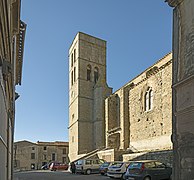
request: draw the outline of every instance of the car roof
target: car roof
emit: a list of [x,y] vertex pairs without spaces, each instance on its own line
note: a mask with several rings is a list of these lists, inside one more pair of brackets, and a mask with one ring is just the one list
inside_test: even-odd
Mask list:
[[136,161],[131,161],[133,164],[133,162],[137,162],[141,163],[144,162],[142,163],[151,162],[160,162],[156,160],[138,160]]

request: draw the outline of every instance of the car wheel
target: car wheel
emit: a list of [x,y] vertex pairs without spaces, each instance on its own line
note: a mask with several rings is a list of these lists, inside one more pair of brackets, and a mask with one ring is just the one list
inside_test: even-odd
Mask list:
[[126,173],[122,174],[121,179],[122,180],[124,180],[124,176],[125,174]]
[[148,176],[143,179],[144,180],[150,180],[152,179]]
[[170,180],[172,180],[172,174],[169,179]]
[[90,175],[91,174],[91,170],[89,169],[87,169],[86,172],[87,175]]

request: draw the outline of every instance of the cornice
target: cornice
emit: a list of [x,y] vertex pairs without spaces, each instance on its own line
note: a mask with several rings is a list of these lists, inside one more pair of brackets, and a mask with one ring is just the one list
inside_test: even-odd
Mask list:
[[178,6],[178,5],[184,1],[185,0],[165,0],[165,2],[167,2],[169,6],[174,7]]
[[158,68],[154,71],[151,72],[153,73],[149,73],[148,76],[143,79],[135,84],[134,85],[134,86],[130,88],[133,89],[134,87],[139,85],[145,81],[149,78],[157,73],[165,68],[169,65],[172,64],[172,59],[170,60],[164,64],[162,66]]

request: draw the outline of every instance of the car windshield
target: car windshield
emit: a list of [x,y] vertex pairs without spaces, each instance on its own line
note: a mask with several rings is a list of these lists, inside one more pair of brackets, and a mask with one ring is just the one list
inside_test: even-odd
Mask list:
[[101,167],[107,167],[111,164],[107,162],[103,164],[102,163]]
[[99,159],[99,163],[101,164],[106,162],[102,159]]
[[123,165],[122,161],[121,163],[114,163],[110,166],[113,168],[119,168]]
[[139,169],[140,169],[142,165],[142,163],[140,162],[133,162],[131,163],[130,163],[128,168],[131,169],[136,169],[134,168]]
[[82,165],[83,164],[83,160],[78,160],[76,163],[76,165]]

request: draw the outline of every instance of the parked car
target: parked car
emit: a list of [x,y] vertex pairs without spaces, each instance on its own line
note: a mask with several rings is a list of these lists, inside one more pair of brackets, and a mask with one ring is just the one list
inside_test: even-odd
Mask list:
[[50,168],[49,167],[48,164],[46,164],[41,167],[42,170],[46,170]]
[[44,170],[48,170],[50,168],[51,162],[47,163],[46,163],[42,165],[41,169]]
[[131,162],[127,169],[127,171],[125,174],[125,179],[130,180],[158,180],[171,179],[172,169],[172,168],[166,165],[165,164],[158,161],[152,160],[143,160],[141,161]]
[[117,178],[124,179],[124,176],[128,166],[130,163],[131,162],[113,162],[111,166],[108,167],[107,176],[111,178]]
[[51,171],[62,170],[67,170],[69,166],[67,165],[69,164],[65,164],[55,162],[51,163],[51,164],[49,168]]
[[107,175],[108,167],[112,165],[112,162],[106,162],[102,164],[101,165],[99,169],[99,173],[102,175]]
[[81,159],[77,161],[76,164],[76,173],[81,173],[89,175],[89,174],[94,173],[99,173],[99,168],[101,165],[101,164],[105,162],[104,160],[100,159]]

